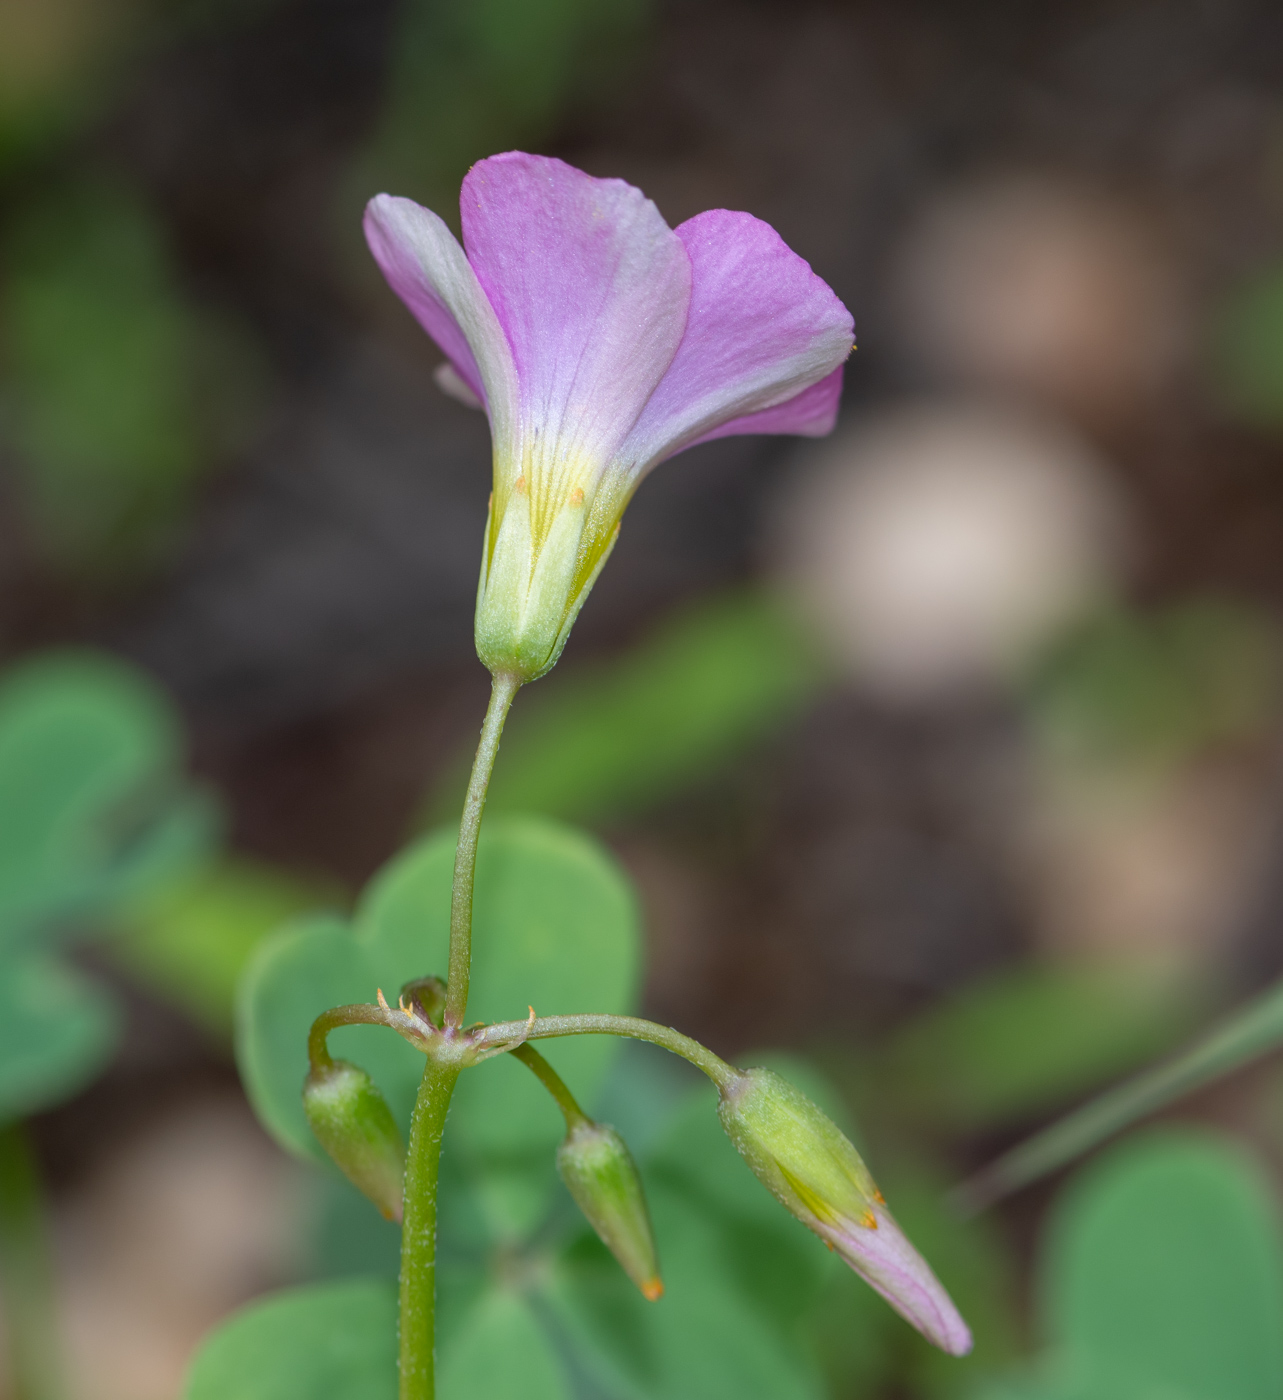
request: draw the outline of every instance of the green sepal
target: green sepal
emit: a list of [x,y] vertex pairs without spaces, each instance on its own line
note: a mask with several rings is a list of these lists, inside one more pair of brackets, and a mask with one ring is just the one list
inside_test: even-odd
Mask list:
[[613,1127],[584,1119],[570,1129],[557,1154],[557,1167],[566,1186],[590,1224],[646,1299],[656,1301],[663,1292],[652,1227],[640,1175],[624,1139]]
[[852,1143],[808,1097],[772,1070],[757,1066],[743,1073],[721,1096],[717,1112],[728,1135],[756,1176],[786,1208],[806,1223],[861,1219],[881,1198],[869,1172]]

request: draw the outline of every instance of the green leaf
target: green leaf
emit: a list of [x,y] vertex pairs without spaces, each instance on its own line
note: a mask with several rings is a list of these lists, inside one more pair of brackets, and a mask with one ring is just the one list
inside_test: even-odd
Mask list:
[[397,1400],[397,1307],[395,1286],[383,1280],[345,1280],[286,1291],[252,1304],[232,1316],[205,1339],[188,1374],[183,1400]]
[[804,1321],[835,1265],[821,1244],[775,1202],[746,1168],[720,1128],[712,1092],[702,1089],[691,1094],[643,1170],[665,1282],[665,1296],[653,1304],[642,1299],[595,1237],[581,1235],[559,1260],[549,1284],[549,1298],[587,1367],[611,1390],[635,1400],[683,1400],[692,1395],[733,1395],[742,1400],[815,1400],[824,1393],[817,1362],[804,1340]]
[[1115,1149],[1078,1176],[1055,1208],[1042,1268],[1048,1334],[1081,1377],[1124,1394],[1186,1397],[1190,1400],[1274,1400],[1283,1390],[1283,1243],[1273,1193],[1259,1168],[1234,1144],[1215,1135],[1168,1131],[1154,1132]]
[[259,943],[293,917],[329,902],[318,890],[270,868],[240,859],[223,859],[159,885],[154,884],[120,910],[113,920],[115,934],[108,949],[113,957],[139,980],[216,1032],[231,1033],[236,984]]
[[[316,915],[292,922],[265,941],[251,959],[238,990],[236,1054],[247,1095],[263,1123],[284,1148],[323,1163],[328,1160],[307,1123],[300,1095],[307,1070],[306,1037],[312,1023],[322,1010],[356,1001],[372,1001],[381,981],[380,973],[341,917]],[[333,1051],[369,1070],[387,1096],[404,1129],[423,1065],[423,1057],[397,1035],[382,1027],[350,1027],[330,1038]],[[405,979],[388,976],[389,989],[395,991]]]
[[[471,1019],[523,1019],[530,1003],[544,1013],[628,1012],[635,996],[638,967],[638,910],[626,878],[603,848],[569,829],[532,818],[486,822],[479,850],[475,895]],[[307,1155],[319,1155],[303,1114],[299,1092],[306,1070],[305,1036],[315,1015],[335,1004],[372,1000],[380,986],[390,997],[409,979],[445,970],[455,834],[450,830],[424,840],[390,865],[363,895],[352,933],[334,919],[296,924],[268,940],[251,962],[240,991],[238,1056],[252,1101],[264,1122],[286,1147]],[[562,1132],[559,1112],[522,1065],[503,1056],[464,1073],[457,1088],[446,1139],[447,1149],[484,1168],[493,1228],[504,1234],[525,1231],[539,1218],[555,1177],[553,1154]],[[351,1027],[331,1036],[334,1051],[368,1069],[406,1127],[424,1058],[386,1028]],[[584,1102],[592,1103],[619,1048],[613,1038],[584,1036],[550,1044],[546,1054]]]
[[1064,1102],[1164,1050],[1189,1029],[1200,1006],[1193,988],[1142,965],[1101,963],[1068,967],[1029,966],[1001,971],[962,988],[908,1024],[886,1048],[879,1071],[889,1097],[932,1121],[965,1130],[995,1128]]
[[181,742],[175,715],[160,691],[133,669],[109,657],[89,652],[56,652],[11,669],[0,685],[0,942],[12,942],[38,922],[77,911],[174,868],[201,850],[211,834],[207,805],[184,788],[181,777]]
[[[706,602],[671,619],[621,657],[609,663],[559,669],[515,711],[504,734],[503,756],[489,790],[488,809],[494,812],[535,811],[590,824],[604,822],[663,801],[710,777],[735,756],[790,720],[816,695],[824,672],[797,630],[777,604],[760,594],[741,594]],[[467,778],[470,755],[428,804],[436,818],[457,810]]]
[[[188,1374],[183,1400],[395,1400],[397,1393],[397,1300],[395,1283],[382,1279],[350,1279],[287,1290],[247,1306],[206,1337]],[[508,1290],[490,1286],[465,1289],[462,1304],[441,1310],[438,1333],[438,1392],[442,1400],[463,1400],[486,1395],[519,1395],[524,1400],[565,1400],[569,1392],[558,1357],[523,1297]]]
[[570,1392],[563,1367],[548,1337],[523,1297],[507,1289],[492,1286],[483,1291],[460,1320],[454,1324],[440,1349],[440,1392],[443,1400],[470,1400],[474,1397],[512,1396],[527,1400],[566,1400]]
[[114,1051],[121,1023],[113,999],[60,961],[33,955],[0,963],[0,1123],[19,1119],[71,1096],[95,1075]]

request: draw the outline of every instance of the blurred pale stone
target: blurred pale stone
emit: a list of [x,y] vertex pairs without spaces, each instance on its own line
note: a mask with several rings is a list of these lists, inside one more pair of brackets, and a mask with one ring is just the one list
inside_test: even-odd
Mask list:
[[1155,228],[1133,208],[1089,188],[1043,176],[984,180],[954,191],[929,207],[903,244],[891,280],[892,332],[912,360],[947,383],[1021,394],[1091,420],[1113,420],[1146,410],[1187,358],[1191,341],[1189,295],[1174,259]]
[[778,552],[782,571],[815,627],[860,684],[892,700],[911,702],[1002,683],[1033,653],[1110,591],[1121,565],[1126,533],[1123,508],[1102,465],[1084,443],[1064,428],[994,405],[962,402],[905,406],[841,432],[816,452],[811,469],[792,485],[781,523]]
[[229,1095],[203,1098],[167,1117],[121,1149],[78,1192],[58,1218],[60,1280],[73,1395],[79,1400],[175,1400],[189,1359],[204,1333],[235,1306],[289,1278],[298,1244],[303,1188],[302,1173],[267,1140],[243,1102]]
[[1159,777],[1119,769],[1066,771],[1061,765],[1042,765],[1023,827],[1024,853],[1032,880],[1038,940],[1058,955],[1100,954],[1144,957],[1175,965],[1200,965],[1214,959],[1254,904],[1273,853],[1271,765],[1252,755],[1240,758],[1206,758]]

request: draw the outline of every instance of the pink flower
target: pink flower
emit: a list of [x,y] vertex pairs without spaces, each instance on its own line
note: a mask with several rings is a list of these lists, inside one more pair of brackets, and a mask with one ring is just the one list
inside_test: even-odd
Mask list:
[[845,359],[853,346],[852,318],[831,290],[766,224],[745,213],[710,210],[671,230],[650,200],[621,180],[594,179],[558,160],[514,152],[482,160],[467,174],[461,193],[463,248],[438,216],[407,199],[379,194],[367,208],[365,227],[371,250],[392,287],[448,357],[438,382],[487,409],[494,449],[494,484],[478,594],[477,650],[490,669],[531,680],[554,665],[576,615],[613,545],[624,508],[641,479],[659,462],[700,441],[743,432],[823,435],[833,428]]

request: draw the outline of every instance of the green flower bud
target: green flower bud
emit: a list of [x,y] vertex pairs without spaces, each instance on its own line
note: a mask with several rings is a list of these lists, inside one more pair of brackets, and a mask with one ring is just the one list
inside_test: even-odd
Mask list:
[[557,1154],[558,1169],[570,1193],[598,1235],[648,1301],[655,1301],[663,1292],[651,1224],[639,1173],[625,1142],[614,1128],[583,1119],[571,1127]]
[[314,1065],[304,1084],[303,1105],[311,1128],[323,1147],[351,1182],[376,1205],[386,1219],[401,1221],[405,1154],[399,1130],[386,1101],[367,1073],[348,1061],[336,1060],[324,1065]]
[[897,1225],[856,1149],[832,1121],[800,1091],[770,1070],[753,1067],[722,1087],[718,1114],[735,1147],[768,1190],[933,1343],[954,1356],[971,1350],[971,1334],[943,1287]]

